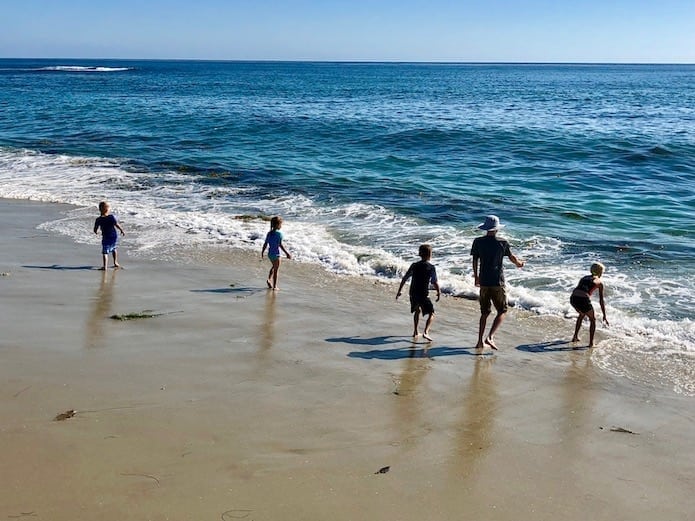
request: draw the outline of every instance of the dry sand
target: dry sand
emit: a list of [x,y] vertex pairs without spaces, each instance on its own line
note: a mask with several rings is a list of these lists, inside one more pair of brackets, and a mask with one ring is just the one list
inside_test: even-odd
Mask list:
[[[79,245],[36,228],[37,224],[59,217],[63,206],[0,200],[0,515],[0,519],[83,520],[275,520],[578,520],[683,521],[695,519],[695,400],[612,377],[592,365],[592,350],[569,350],[572,322],[531,316],[512,309],[497,338],[500,352],[476,356],[477,303],[448,298],[438,303],[433,344],[411,344],[407,301],[394,302],[395,286],[334,276],[294,262],[283,263],[279,293],[264,289],[268,263],[246,252],[187,252],[187,262],[157,262],[129,255],[127,237],[121,248],[122,271],[99,272],[99,246]],[[131,321],[114,321],[108,316],[146,310],[163,315]],[[74,417],[55,422],[56,414],[75,409]]]

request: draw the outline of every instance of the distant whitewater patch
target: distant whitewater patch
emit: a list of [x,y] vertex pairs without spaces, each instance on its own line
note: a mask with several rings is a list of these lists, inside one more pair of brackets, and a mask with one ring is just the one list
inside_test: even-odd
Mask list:
[[131,67],[116,67],[94,66],[64,65],[58,65],[56,66],[50,66],[33,69],[32,70],[40,72],[67,72],[90,73],[117,72],[121,72],[135,69]]

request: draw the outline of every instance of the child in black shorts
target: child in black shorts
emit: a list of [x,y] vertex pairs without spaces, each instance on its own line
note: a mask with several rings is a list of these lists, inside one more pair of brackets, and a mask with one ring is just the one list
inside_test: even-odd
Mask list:
[[402,278],[396,297],[397,300],[401,295],[403,287],[408,279],[412,278],[409,294],[414,323],[413,338],[417,338],[419,335],[418,327],[420,314],[424,316],[428,316],[423,333],[424,338],[431,341],[430,330],[431,325],[434,319],[434,307],[428,295],[430,283],[437,292],[437,301],[439,301],[441,293],[437,278],[435,267],[429,262],[432,255],[432,249],[430,245],[424,244],[419,247],[419,254],[421,260],[412,264]]
[[570,298],[570,303],[578,313],[572,343],[580,341],[578,335],[585,316],[589,319],[590,324],[589,329],[589,342],[588,347],[594,347],[594,336],[596,328],[596,320],[594,310],[591,301],[591,295],[597,288],[599,293],[599,302],[603,316],[603,322],[608,325],[606,314],[604,295],[604,285],[601,278],[605,269],[603,264],[599,263],[595,263],[591,265],[590,274],[581,278],[577,286],[573,291]]

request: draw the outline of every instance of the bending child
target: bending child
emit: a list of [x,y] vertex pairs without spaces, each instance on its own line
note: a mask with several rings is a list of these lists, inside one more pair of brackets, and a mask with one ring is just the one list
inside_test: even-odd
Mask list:
[[596,319],[590,296],[597,288],[599,292],[599,301],[603,317],[603,322],[608,326],[609,324],[606,315],[604,296],[604,286],[601,277],[605,269],[604,265],[600,263],[595,263],[591,265],[590,274],[581,278],[577,286],[573,291],[570,298],[570,302],[573,307],[579,314],[576,322],[574,334],[571,342],[579,342],[578,334],[585,316],[589,318],[590,323],[588,348],[594,347],[594,336],[596,328]]

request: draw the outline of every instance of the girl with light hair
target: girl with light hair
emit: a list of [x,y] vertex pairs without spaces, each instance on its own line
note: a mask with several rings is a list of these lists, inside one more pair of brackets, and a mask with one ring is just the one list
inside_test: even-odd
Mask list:
[[590,323],[588,348],[594,347],[594,337],[596,326],[596,322],[595,313],[591,301],[591,295],[597,288],[599,293],[599,301],[603,317],[603,321],[607,326],[609,325],[606,314],[604,296],[604,285],[601,278],[605,270],[605,266],[598,262],[591,264],[590,274],[582,277],[577,286],[573,291],[570,298],[570,302],[573,307],[579,314],[576,322],[574,334],[571,342],[579,342],[578,334],[585,317],[588,317]]

